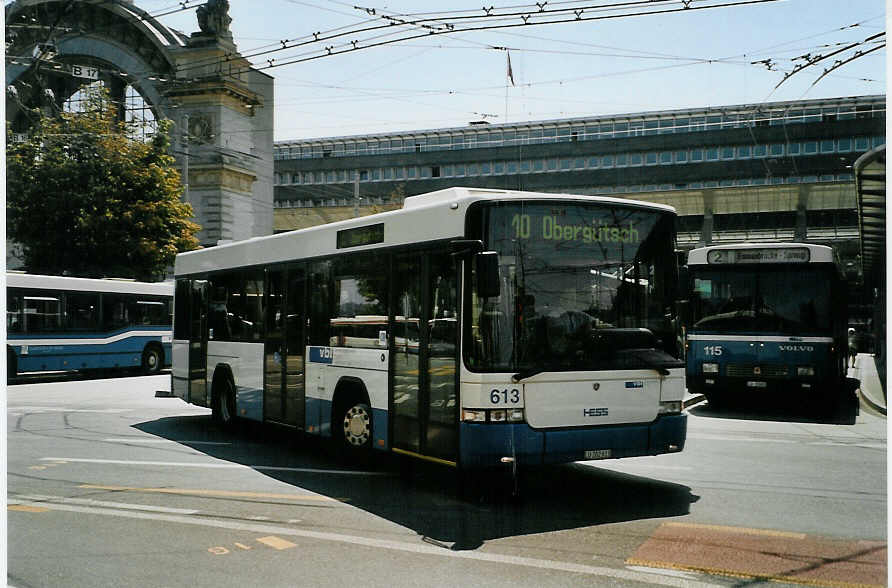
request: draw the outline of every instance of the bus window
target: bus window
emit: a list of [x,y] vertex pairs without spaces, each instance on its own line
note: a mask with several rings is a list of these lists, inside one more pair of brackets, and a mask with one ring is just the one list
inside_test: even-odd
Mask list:
[[66,308],[65,315],[67,328],[73,330],[97,330],[99,321],[99,295],[94,293],[78,292],[70,292],[66,294]]
[[45,292],[32,290],[25,293],[24,298],[24,327],[23,332],[43,332],[60,330],[62,322],[61,297],[60,292],[49,291]]
[[24,328],[23,319],[23,304],[21,292],[10,289],[7,296],[7,333],[22,333]]
[[387,298],[387,284],[385,273],[380,270],[381,264],[380,256],[369,254],[340,259],[334,266],[333,294],[336,301],[334,314],[331,318],[330,346],[370,348],[387,347],[387,308],[384,302]]

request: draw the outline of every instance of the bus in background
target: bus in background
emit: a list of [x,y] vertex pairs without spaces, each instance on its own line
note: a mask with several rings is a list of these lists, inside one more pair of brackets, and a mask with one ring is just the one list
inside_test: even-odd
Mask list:
[[690,393],[704,393],[712,407],[734,400],[739,401],[767,392],[772,404],[787,399],[805,399],[810,408],[825,411],[833,410],[848,392],[846,385],[847,358],[845,285],[831,247],[796,243],[759,243],[711,246],[690,250],[688,258],[690,318],[686,336],[687,352],[687,380]]
[[675,255],[674,210],[665,206],[612,198],[461,188],[408,197],[399,210],[177,255],[172,382],[173,393],[188,402],[212,408],[212,417],[225,426],[237,419],[277,423],[336,440],[348,453],[393,452],[460,468],[539,464],[681,452],[685,442],[684,365],[672,315],[678,275]]
[[7,365],[8,377],[34,372],[127,368],[140,368],[145,374],[155,374],[170,363],[171,356],[173,283],[146,283],[129,280],[64,277],[7,272]]

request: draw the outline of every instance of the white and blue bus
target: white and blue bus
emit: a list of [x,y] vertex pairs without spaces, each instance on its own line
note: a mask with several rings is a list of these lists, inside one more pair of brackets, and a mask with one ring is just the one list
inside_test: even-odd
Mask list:
[[7,371],[9,378],[23,373],[125,368],[137,368],[148,374],[155,374],[171,362],[173,283],[146,283],[129,280],[76,278],[8,272],[6,276],[7,298]]
[[678,274],[675,255],[674,210],[666,206],[610,198],[462,188],[408,197],[398,210],[177,255],[172,382],[174,393],[189,403],[212,408],[212,417],[225,426],[237,419],[277,423],[333,439],[349,452],[389,451],[462,468],[539,464],[681,452],[686,436],[684,369],[673,313]]
[[704,393],[712,407],[734,400],[742,401],[759,393],[767,392],[775,402],[805,395],[811,408],[832,410],[847,392],[846,383],[847,352],[845,284],[831,247],[797,243],[754,243],[710,246],[691,250],[688,255],[690,317],[687,332],[687,382],[691,393]]

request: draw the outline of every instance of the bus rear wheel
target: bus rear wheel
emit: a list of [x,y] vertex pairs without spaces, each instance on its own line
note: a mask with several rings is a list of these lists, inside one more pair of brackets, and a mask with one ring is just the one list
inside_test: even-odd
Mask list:
[[7,349],[7,380],[14,379],[17,375],[17,358],[15,352],[10,349]]
[[147,346],[144,350],[142,356],[142,371],[148,375],[153,375],[159,373],[163,365],[163,354],[162,350],[155,346]]
[[219,425],[225,428],[231,428],[234,426],[236,417],[236,410],[234,386],[229,378],[225,378],[222,383],[218,386],[212,400],[212,419]]

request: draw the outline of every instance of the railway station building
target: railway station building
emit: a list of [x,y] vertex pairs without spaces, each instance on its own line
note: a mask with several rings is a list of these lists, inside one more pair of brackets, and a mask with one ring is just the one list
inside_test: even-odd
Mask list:
[[861,155],[885,143],[885,95],[652,112],[495,125],[471,123],[468,127],[277,142],[274,147],[274,226],[278,232],[353,215],[358,202],[360,215],[400,205],[402,197],[457,186],[600,195],[671,204],[679,213],[679,246],[684,250],[700,244],[761,240],[803,240],[834,245],[847,262],[857,262],[859,234],[853,164]]

